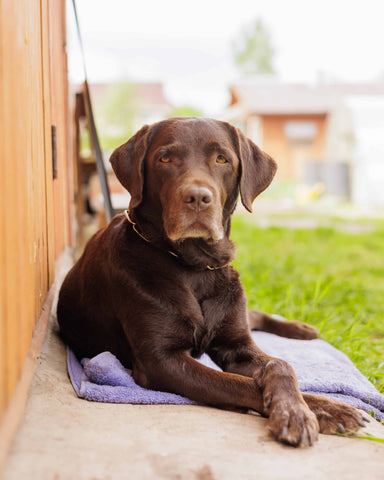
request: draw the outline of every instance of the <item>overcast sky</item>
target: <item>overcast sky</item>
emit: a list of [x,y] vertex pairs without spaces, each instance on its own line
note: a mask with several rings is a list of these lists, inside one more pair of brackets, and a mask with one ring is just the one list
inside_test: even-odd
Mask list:
[[[281,80],[315,83],[320,77],[349,82],[384,80],[384,0],[232,0],[196,0],[192,1],[174,0],[76,0],[85,48],[89,80],[93,83],[125,79],[135,81],[163,81],[168,99],[175,105],[188,104],[200,108],[208,115],[222,110],[228,102],[228,85],[240,77],[232,61],[231,44],[243,27],[257,18],[261,19],[270,32],[276,53],[274,65]],[[75,81],[83,80],[77,40],[75,36],[71,3],[68,1],[68,44],[70,76]]]

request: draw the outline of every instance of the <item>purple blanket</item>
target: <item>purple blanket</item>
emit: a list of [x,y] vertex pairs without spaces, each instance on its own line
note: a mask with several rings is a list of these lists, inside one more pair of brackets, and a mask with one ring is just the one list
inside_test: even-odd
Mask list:
[[[339,351],[323,340],[319,339],[308,341],[289,339],[262,332],[255,331],[251,333],[258,346],[267,354],[284,359],[290,363],[294,369],[298,378],[300,388],[302,392],[324,395],[372,413],[377,420],[384,420],[384,395],[380,394],[376,389],[357,369],[345,354]],[[145,389],[137,385],[134,381],[129,370],[125,369],[114,355],[109,352],[104,352],[91,359],[84,359],[79,363],[72,351],[68,349],[67,362],[69,374],[74,388],[79,397],[92,401],[119,403],[148,404],[196,404],[196,402],[179,395]],[[220,370],[207,355],[203,355],[199,361],[203,364],[217,370]]]

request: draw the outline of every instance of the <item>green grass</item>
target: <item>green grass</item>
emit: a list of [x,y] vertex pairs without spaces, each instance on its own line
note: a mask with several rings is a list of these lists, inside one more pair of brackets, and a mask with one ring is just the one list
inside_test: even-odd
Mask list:
[[262,229],[239,217],[234,217],[231,238],[237,243],[237,255],[234,265],[239,271],[248,297],[249,307],[272,313],[278,313],[290,319],[300,320],[313,325],[319,329],[321,337],[348,355],[362,373],[367,376],[380,392],[384,392],[384,224],[375,222],[376,230],[370,233],[350,234],[341,232],[331,228],[320,228],[313,230],[296,230],[281,228]]
[[349,438],[353,438],[357,439],[374,441],[375,442],[380,443],[384,443],[384,439],[383,438],[375,437],[371,435],[352,435],[336,433],[335,435],[341,436]]

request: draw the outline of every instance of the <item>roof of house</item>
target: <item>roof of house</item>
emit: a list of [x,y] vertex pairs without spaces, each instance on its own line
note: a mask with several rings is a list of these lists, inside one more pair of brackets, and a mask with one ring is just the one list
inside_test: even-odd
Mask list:
[[294,84],[271,82],[267,83],[249,82],[235,84],[230,87],[231,97],[231,101],[230,106],[240,105],[250,113],[269,115],[278,114],[325,114],[331,111],[342,101],[343,97],[351,95],[384,95],[384,82],[367,84],[320,84],[313,86],[302,84]]
[[[132,93],[138,103],[142,104],[162,106],[171,106],[164,93],[163,84],[159,82],[143,83],[127,82],[132,88]],[[90,86],[90,91],[93,101],[96,102],[105,95],[108,89],[113,87],[114,83],[92,83]],[[121,83],[120,81],[117,85]]]

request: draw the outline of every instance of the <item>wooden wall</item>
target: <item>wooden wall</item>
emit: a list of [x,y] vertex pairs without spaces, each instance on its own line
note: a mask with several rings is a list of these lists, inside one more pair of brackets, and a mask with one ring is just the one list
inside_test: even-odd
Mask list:
[[[0,7],[0,194],[0,298],[0,417],[8,403],[19,379],[30,344],[33,329],[54,276],[54,262],[58,255],[71,241],[70,221],[71,175],[70,147],[65,42],[65,0],[1,0]],[[52,147],[51,124],[57,124],[58,179],[52,180]]]

